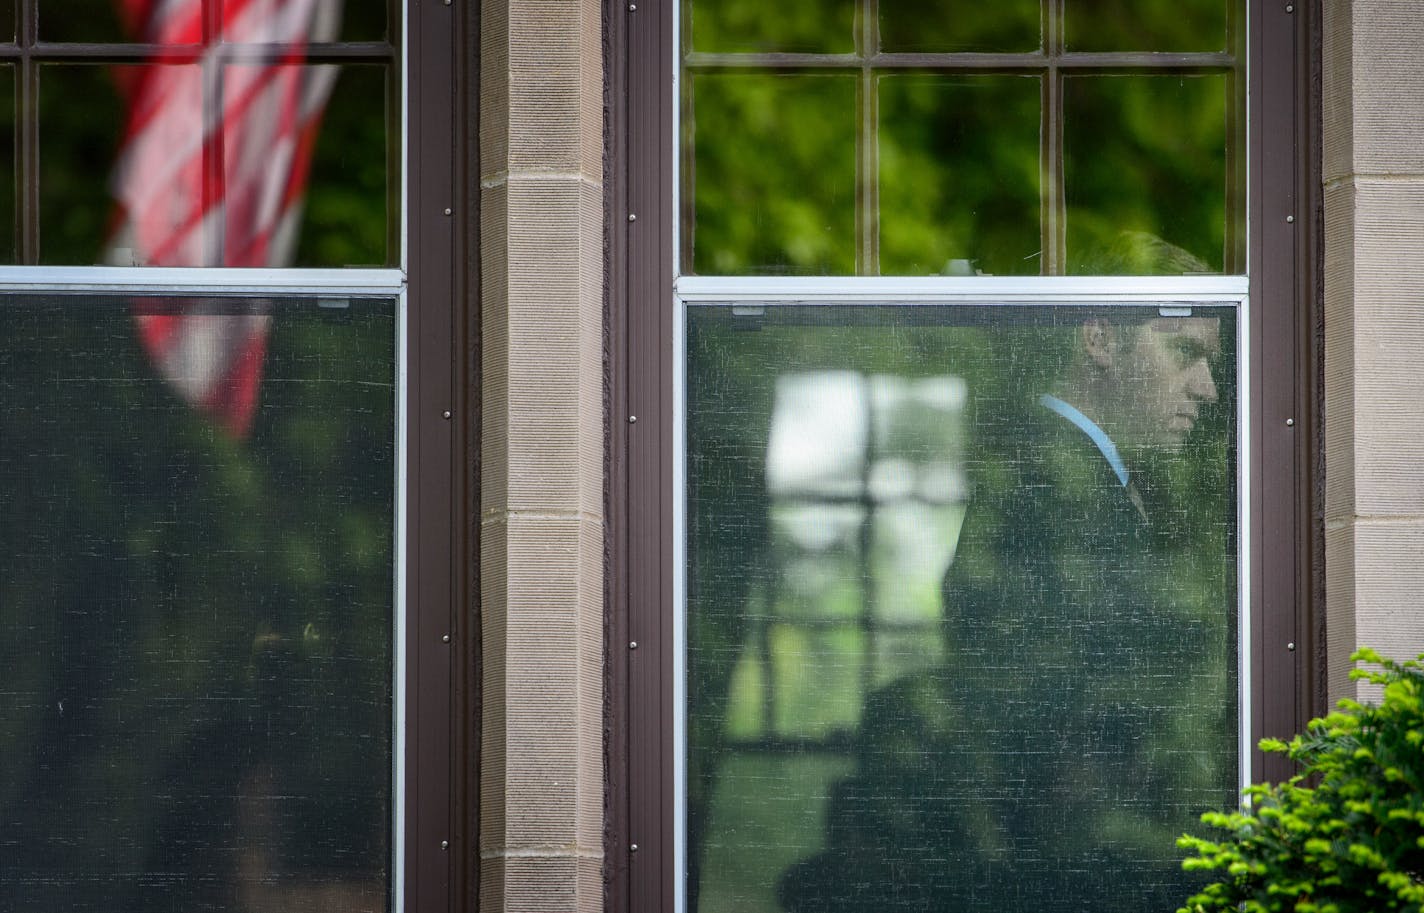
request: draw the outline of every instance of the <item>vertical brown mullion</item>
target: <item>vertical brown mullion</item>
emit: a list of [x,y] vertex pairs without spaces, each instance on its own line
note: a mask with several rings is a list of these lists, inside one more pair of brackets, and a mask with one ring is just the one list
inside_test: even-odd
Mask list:
[[21,50],[17,83],[17,116],[19,128],[16,177],[16,224],[17,254],[20,263],[29,265],[39,263],[39,174],[38,75],[32,55],[36,40],[37,0],[21,0],[18,38]]
[[876,90],[874,70],[870,62],[879,49],[878,0],[863,0],[857,54],[860,64],[857,143],[858,193],[856,220],[858,227],[857,273],[861,275],[878,275],[880,271],[878,253],[879,225],[878,200],[878,94]]
[[1040,273],[1044,275],[1061,275],[1065,273],[1065,203],[1063,157],[1063,75],[1057,63],[1064,51],[1062,34],[1063,0],[1044,0],[1044,43],[1048,64],[1042,75],[1040,137],[1041,160],[1040,164],[1041,242]]
[[1226,50],[1232,55],[1233,63],[1227,77],[1226,173],[1225,202],[1226,220],[1222,269],[1227,274],[1246,273],[1246,193],[1247,130],[1245,102],[1247,96],[1245,81],[1247,77],[1244,63],[1246,56],[1245,4],[1229,4]]

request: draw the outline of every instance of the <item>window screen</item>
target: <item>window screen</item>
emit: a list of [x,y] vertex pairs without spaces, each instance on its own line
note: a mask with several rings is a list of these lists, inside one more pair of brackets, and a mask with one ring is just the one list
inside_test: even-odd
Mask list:
[[[390,298],[186,299],[7,294],[0,301],[0,585],[0,906],[16,913],[55,911],[391,910],[396,496],[397,306]],[[246,324],[269,317],[274,323],[251,425],[241,436],[189,402],[194,389],[215,400],[246,396],[240,364],[209,383]],[[162,372],[134,332],[135,315],[156,322],[182,314],[184,343],[173,348]]]
[[686,305],[685,896],[689,911],[760,911],[1172,909],[1191,893],[1173,842],[1207,810],[1233,807],[1238,783],[1237,313],[1235,307],[1087,305],[743,305]]

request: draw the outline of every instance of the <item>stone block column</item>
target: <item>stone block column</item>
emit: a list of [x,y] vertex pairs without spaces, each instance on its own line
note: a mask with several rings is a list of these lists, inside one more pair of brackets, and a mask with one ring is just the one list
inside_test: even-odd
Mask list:
[[481,575],[483,681],[480,859],[481,911],[598,911],[602,905],[603,744],[603,403],[602,272],[603,268],[601,7],[595,0],[482,0],[480,77],[482,386]]
[[1348,657],[1357,645],[1367,645],[1400,659],[1424,653],[1424,60],[1424,16],[1417,0],[1324,0],[1324,90],[1325,310],[1327,635],[1330,701],[1357,693],[1348,677]]

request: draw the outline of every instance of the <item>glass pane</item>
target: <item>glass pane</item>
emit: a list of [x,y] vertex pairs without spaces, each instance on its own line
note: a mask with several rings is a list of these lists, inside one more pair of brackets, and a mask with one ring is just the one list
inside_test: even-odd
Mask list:
[[885,275],[984,274],[1006,275],[1039,274],[1041,265],[1040,196],[1040,82],[1037,77],[907,76],[879,76],[880,272]]
[[851,75],[736,73],[692,73],[685,122],[687,172],[683,198],[692,205],[691,224],[686,226],[685,271],[706,274],[852,274],[856,268],[856,77]]
[[1040,0],[997,0],[993,3],[959,4],[948,5],[937,0],[879,0],[880,50],[890,52],[1030,52],[1041,48]]
[[[389,0],[313,0],[310,5],[311,26],[306,40],[314,42],[345,41],[384,41],[389,37],[387,30]],[[292,18],[273,15],[283,4],[272,0],[202,0],[208,3],[221,3],[223,9],[224,37],[229,41],[257,41],[290,40],[289,36],[282,35],[275,24]],[[186,0],[195,5],[197,0]]]
[[1245,8],[1241,0],[1064,0],[1065,45],[1069,50],[1086,51],[1220,52],[1227,50],[1227,24],[1230,10]]
[[[299,266],[383,266],[395,262],[387,237],[392,218],[387,163],[388,90],[384,66],[321,66],[295,67],[229,66],[225,72],[229,111],[250,103],[265,105],[269,114],[226,132],[226,263],[259,265],[264,259]],[[317,143],[308,163],[295,164],[304,156],[302,134],[285,135],[278,125],[292,112],[305,91],[329,95],[325,116],[309,129]],[[300,233],[287,240],[273,214],[263,211],[275,194],[300,194],[289,203],[281,219],[300,219]],[[285,165],[278,171],[287,181],[273,181],[273,160]]]
[[852,53],[855,49],[856,3],[852,0],[826,0],[816,3],[768,3],[761,0],[684,0],[681,28],[685,47],[696,52],[739,53],[775,52],[832,53]]
[[396,312],[394,301],[145,300],[12,296],[0,303],[0,406],[7,418],[0,444],[0,725],[0,908],[18,913],[132,910],[389,910],[391,864]]
[[[138,264],[132,244],[113,243],[118,250],[108,250],[116,216],[115,171],[123,146],[126,117],[123,96],[147,82],[162,84],[185,105],[200,106],[203,79],[197,66],[87,65],[41,65],[38,72],[40,177],[39,184],[40,260],[47,264],[88,265],[111,261],[123,265]],[[177,172],[168,180],[159,177],[152,182],[156,197],[181,197],[184,180]],[[199,146],[197,131],[181,136],[171,136],[173,156],[183,147]],[[175,124],[175,133],[185,133]]]
[[344,41],[381,41],[395,38],[389,27],[389,0],[343,0],[345,2],[334,4],[341,12],[340,39]]
[[[385,69],[379,66],[228,65],[216,66],[139,64],[112,66],[47,64],[40,71],[40,259],[42,263],[246,267],[384,265],[395,259],[387,238],[390,219]],[[205,142],[200,126],[219,98],[229,118],[221,124],[221,143]]]
[[1202,811],[1235,807],[1238,756],[1235,311],[1210,307],[1164,318],[1156,307],[878,306],[689,307],[687,347],[687,898],[696,913],[1025,910],[1076,913],[1102,906],[1174,910],[1203,878],[1181,870],[1175,837],[1198,830]]
[[1076,76],[1065,80],[1064,159],[1068,272],[1078,274],[1170,274],[1223,272],[1228,236],[1228,221],[1242,218],[1239,203],[1228,212],[1228,193],[1227,124],[1228,76]]
[[[147,43],[187,45],[202,44],[204,6],[218,4],[219,0],[180,0],[165,3],[127,4],[113,0],[39,0],[37,14],[38,36],[44,42]],[[270,0],[233,2],[222,0],[221,24],[227,41],[281,42],[378,41],[387,39],[387,0],[321,0],[301,5],[301,16],[280,15],[284,4]],[[0,4],[0,11],[13,8],[13,0]],[[286,4],[289,10],[298,5]]]
[[15,0],[0,0],[0,42],[8,44],[14,42],[17,32],[17,21]]
[[46,42],[130,43],[139,42],[175,45],[194,45],[202,42],[203,0],[182,0],[178,2],[124,3],[111,0],[22,0],[36,5],[36,23],[39,40]]

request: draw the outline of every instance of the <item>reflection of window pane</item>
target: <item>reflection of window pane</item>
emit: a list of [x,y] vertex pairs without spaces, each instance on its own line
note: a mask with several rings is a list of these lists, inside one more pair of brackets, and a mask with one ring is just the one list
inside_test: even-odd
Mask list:
[[[127,4],[113,0],[24,0],[36,4],[39,40],[52,42],[120,43],[157,41],[160,35],[170,44],[197,44],[202,42],[202,19],[206,7],[222,7],[217,13],[223,26],[223,37],[229,41],[260,41],[283,40],[276,32],[276,23],[283,18],[290,23],[293,4],[223,0],[179,0],[153,5],[165,18],[142,23],[124,21],[121,17],[125,5],[138,8],[143,4]],[[324,26],[310,37],[315,41],[380,41],[387,38],[387,0],[316,0],[308,6]],[[10,12],[7,22],[14,22],[13,0],[0,4],[0,13]]]
[[768,637],[775,698],[773,725],[777,734],[791,737],[824,736],[836,730],[853,727],[859,720],[864,700],[863,688],[866,659],[866,633],[858,627],[809,628],[788,624],[775,624],[770,627]]
[[730,759],[717,780],[707,828],[709,837],[696,909],[708,913],[779,913],[776,884],[779,874],[798,859],[814,853],[823,845],[828,792],[851,770],[847,759],[809,753],[801,755],[745,755]]
[[722,307],[692,307],[688,316],[688,889],[699,910],[1082,911],[1111,896],[1140,909],[1166,908],[1191,892],[1173,843],[1203,812],[1233,804],[1237,763],[1234,311],[1214,308],[1164,318],[1155,307],[768,307],[753,321]]
[[879,0],[880,49],[889,52],[1026,52],[1040,48],[1040,17],[1039,0],[997,0],[991,3],[959,4],[949,5],[933,0]]
[[[339,23],[339,27],[326,26],[315,40],[380,41],[388,38],[387,29],[388,0],[316,0],[314,7],[318,18]],[[266,12],[265,21],[270,22],[274,17],[270,12],[275,7],[256,5],[248,0],[204,0],[208,3],[220,3],[223,7],[224,21],[237,23],[237,27],[224,29],[227,40],[260,40],[254,32],[262,28],[263,18],[254,21],[250,11],[255,8]],[[248,12],[246,24],[239,13]]]
[[693,74],[689,80],[692,96],[688,106],[691,204],[690,250],[685,253],[693,272],[708,274],[852,274],[855,269],[856,144],[856,78],[848,75],[791,75],[760,73]]
[[[50,42],[122,43],[153,40],[152,35],[146,35],[140,30],[130,30],[119,16],[126,4],[105,0],[21,0],[37,6],[37,29],[40,40]],[[202,39],[195,28],[188,37],[180,39],[175,29],[166,34],[169,43],[195,44]],[[194,26],[198,25],[198,4],[191,3],[194,13]],[[190,4],[186,3],[162,4],[175,10]]]
[[787,52],[848,53],[854,51],[856,4],[851,0],[823,0],[817,3],[768,3],[761,0],[684,0],[682,30],[686,47],[697,52]]
[[1174,274],[1222,271],[1228,221],[1241,215],[1227,212],[1227,76],[1148,76],[1076,77],[1065,79],[1065,178],[1068,272],[1078,274]]
[[[201,73],[197,66],[85,65],[43,64],[39,69],[40,197],[40,258],[42,263],[87,265],[103,262],[114,216],[113,175],[122,145],[126,114],[120,87],[134,88],[145,76],[164,80],[173,104],[193,109],[195,119],[201,110]],[[175,157],[185,149],[200,150],[201,134],[192,123],[180,123],[164,144]],[[185,193],[185,180],[172,173],[164,175],[154,193],[176,203]],[[133,244],[121,244],[129,253],[117,262],[128,266],[134,264]]]
[[[193,350],[172,383],[162,380],[137,342],[130,303],[124,299],[14,298],[0,303],[0,406],[7,418],[0,445],[0,714],[0,906],[7,910],[226,909],[312,909],[316,899],[343,910],[389,909],[392,747],[395,310],[392,301],[267,302],[274,324],[250,434],[237,439],[185,400],[181,390],[208,372],[218,349]],[[250,303],[228,299],[204,304],[209,321],[242,321]],[[167,314],[171,302],[151,299],[136,306],[146,314]],[[234,388],[219,386],[213,398],[228,399]]]
[[[190,65],[50,65],[40,69],[40,193],[41,259],[44,263],[194,266],[381,266],[389,263],[385,68],[378,66],[226,66],[206,90],[201,67]],[[230,117],[221,127],[222,147],[204,143],[200,124],[219,98]],[[124,99],[131,97],[155,105],[147,119],[128,116]],[[330,94],[324,118],[310,119],[311,105]],[[116,211],[128,215],[116,227]]]
[[[378,66],[325,66],[280,68],[228,67],[229,79],[238,83],[273,80],[287,74],[295,77],[288,90],[329,84],[330,100],[315,133],[315,146],[300,208],[291,210],[291,218],[299,217],[295,249],[284,260],[293,266],[384,266],[394,262],[387,240],[390,216],[388,203],[386,69]],[[240,162],[259,163],[264,156],[237,154],[244,143],[260,142],[264,132],[247,129],[227,132],[227,194],[239,192],[244,177],[262,179],[267,172],[245,175],[236,174]],[[253,232],[242,227],[263,224],[260,211],[249,215],[228,207],[228,250],[230,260],[241,256],[235,239]],[[304,137],[295,136],[274,144],[275,149],[293,149]],[[277,99],[272,115],[280,115],[291,97]],[[251,202],[260,207],[266,203],[260,196]]]
[[1242,7],[1241,0],[1064,0],[1065,45],[1071,51],[1118,51],[1205,52],[1226,50],[1226,29],[1229,10]]
[[992,274],[1038,274],[1042,257],[1039,220],[1039,79],[1030,77],[884,76],[879,78],[880,272],[886,275],[925,275],[979,271]]

